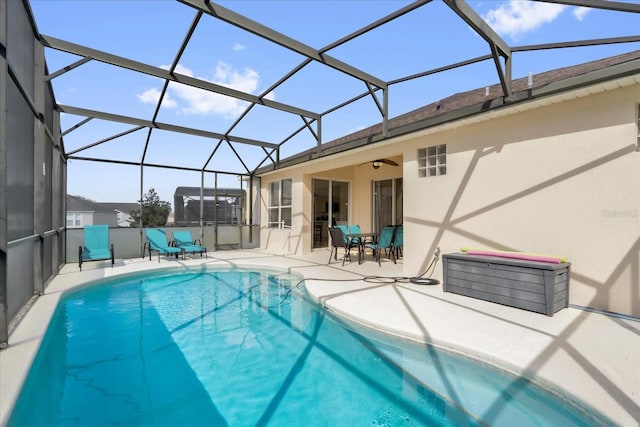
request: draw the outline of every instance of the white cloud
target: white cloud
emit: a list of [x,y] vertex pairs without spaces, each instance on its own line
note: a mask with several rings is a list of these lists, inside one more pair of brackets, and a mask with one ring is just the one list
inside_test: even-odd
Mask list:
[[[165,100],[169,100],[173,104],[168,106],[178,106],[183,113],[189,115],[219,115],[230,118],[235,117],[242,113],[248,102],[178,83],[170,82]],[[195,76],[192,70],[180,64],[175,69],[176,73],[196,78],[247,93],[256,93],[259,82],[259,73],[249,68],[242,71],[235,69],[229,64],[219,61],[215,69],[213,78],[208,78]],[[151,89],[137,96],[143,102],[149,102],[154,99],[157,101],[160,92],[156,89]],[[167,65],[160,68],[169,69]],[[271,93],[269,99],[274,98]],[[170,92],[172,97],[168,98]]]
[[506,35],[516,39],[521,34],[534,30],[542,25],[553,21],[565,10],[566,6],[562,5],[538,2],[527,2],[515,0],[509,0],[509,2],[502,5],[496,9],[489,11],[484,18],[493,29],[500,35]]
[[586,7],[576,7],[572,12],[575,18],[579,21],[583,21],[583,20],[588,13],[589,13],[591,9]]
[[249,68],[245,69],[243,73],[237,72],[232,66],[221,61],[219,61],[216,67],[213,81],[218,84],[246,92],[253,93],[257,88],[259,77],[257,72]]
[[235,42],[231,49],[235,51],[240,51],[245,49],[246,48],[243,44]]
[[273,101],[277,98],[275,98],[275,93],[276,92],[272,91],[268,93],[262,98]]
[[[136,95],[143,103],[151,103],[156,104],[160,98],[161,93],[157,88],[152,88],[140,94]],[[166,93],[165,94],[162,105],[169,108],[175,108],[178,104],[168,95],[170,94]]]

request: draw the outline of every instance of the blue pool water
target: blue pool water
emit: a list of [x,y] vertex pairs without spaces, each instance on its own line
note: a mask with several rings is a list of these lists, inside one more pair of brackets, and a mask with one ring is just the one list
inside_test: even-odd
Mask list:
[[209,271],[146,274],[87,287],[66,295],[59,305],[9,421],[8,426],[368,426],[579,426],[602,425],[576,408],[521,379],[514,378],[463,358],[423,345],[418,345],[363,331],[356,332],[306,300],[302,291],[295,286],[299,279],[275,272]]

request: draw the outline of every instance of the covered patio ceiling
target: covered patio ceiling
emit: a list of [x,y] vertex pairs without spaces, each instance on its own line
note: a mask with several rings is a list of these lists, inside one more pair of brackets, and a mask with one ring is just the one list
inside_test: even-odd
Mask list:
[[[253,176],[257,171],[279,168],[280,159],[311,149],[321,156],[321,144],[349,133],[354,129],[331,127],[333,115],[368,115],[362,122],[368,125],[382,123],[383,139],[387,133],[387,122],[392,116],[408,112],[394,106],[399,99],[415,98],[401,108],[417,108],[433,100],[429,96],[438,96],[436,89],[425,89],[417,96],[414,84],[435,88],[434,76],[450,73],[460,76],[460,87],[446,87],[448,95],[470,88],[463,85],[465,73],[489,72],[487,84],[499,83],[505,102],[509,101],[514,70],[523,74],[515,54],[553,51],[609,45],[638,44],[639,34],[623,34],[597,39],[560,40],[531,45],[510,45],[464,0],[424,0],[412,2],[367,2],[365,7],[375,9],[379,17],[356,29],[334,28],[331,22],[324,22],[327,34],[336,37],[320,48],[247,16],[251,4],[229,3],[225,6],[206,0],[181,0],[173,7],[175,16],[159,16],[149,1],[149,19],[182,21],[185,28],[182,34],[164,34],[133,58],[120,56],[117,49],[109,51],[47,34],[39,34],[47,56],[48,69],[46,79],[52,81],[63,123],[61,143],[67,159]],[[265,68],[278,64],[279,73],[260,90],[245,90],[196,76],[181,65],[192,55],[215,55],[217,40],[224,33],[243,34],[259,41],[264,48]],[[238,104],[233,116],[220,121],[204,115],[196,119],[167,114],[172,102],[169,90],[174,86],[197,91],[203,96],[216,96],[233,99]],[[150,80],[159,86],[150,105],[143,116],[127,102],[120,102],[117,107],[102,101],[120,94],[102,89],[110,81],[118,81],[140,79],[139,87],[147,87]],[[625,16],[640,16],[640,3],[599,0],[550,0],[546,2],[599,9]],[[377,71],[374,65],[349,63],[349,49],[367,50],[374,61],[397,61],[397,71],[407,73],[391,76]],[[85,72],[93,82],[93,93],[83,89],[83,96],[75,98],[58,92],[58,80],[76,78]],[[456,24],[449,33],[437,38],[428,32],[428,22],[443,15]],[[396,52],[405,37],[424,37],[425,52]],[[151,54],[161,45],[166,49],[168,39],[177,45],[169,64]],[[291,13],[290,19],[303,23],[315,17],[296,15],[291,2],[283,2],[283,13]],[[286,86],[301,80],[305,88],[303,96],[288,96]],[[467,48],[462,52],[450,50],[449,43],[454,36],[463,38]],[[397,38],[397,46],[383,44],[372,34]],[[181,151],[192,151],[192,160],[182,162],[178,160]],[[82,131],[96,124],[104,133],[100,139],[95,139],[96,131]],[[113,2],[112,6],[127,14],[128,2]],[[327,88],[318,75],[332,76]],[[272,126],[253,125],[257,117]],[[340,8],[337,3],[327,2],[326,8]],[[154,155],[154,149],[170,154],[166,156]],[[104,150],[108,145],[116,145],[117,150]],[[114,28],[114,39],[127,43],[118,37]],[[75,103],[67,103],[66,99],[76,99]],[[135,99],[135,94],[124,94]]]

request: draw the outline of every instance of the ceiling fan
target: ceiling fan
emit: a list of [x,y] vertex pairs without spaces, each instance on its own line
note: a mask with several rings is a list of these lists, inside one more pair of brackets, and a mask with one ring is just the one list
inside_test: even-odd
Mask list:
[[393,166],[398,166],[400,165],[396,162],[392,160],[388,159],[376,159],[376,160],[365,162],[359,165],[360,166],[371,163],[370,164],[372,165],[374,169],[378,169],[383,164],[385,164]]

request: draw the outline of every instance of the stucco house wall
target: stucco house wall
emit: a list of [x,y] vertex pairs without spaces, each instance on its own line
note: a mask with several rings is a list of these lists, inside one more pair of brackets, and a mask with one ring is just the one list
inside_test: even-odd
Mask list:
[[[570,303],[640,316],[639,270],[640,228],[640,154],[637,150],[637,113],[640,100],[640,84],[603,92],[545,106],[483,122],[432,133],[408,140],[404,150],[405,216],[405,242],[404,263],[407,274],[420,271],[428,261],[420,248],[433,241],[444,253],[457,251],[465,246],[567,255],[572,264]],[[447,143],[447,175],[430,178],[417,178],[416,152],[419,147]]]
[[[347,180],[351,183],[350,219],[368,229],[371,223],[371,180],[402,176],[404,196],[404,246],[403,275],[415,276],[427,268],[437,247],[444,253],[457,252],[464,246],[564,255],[572,262],[570,304],[640,316],[640,154],[637,143],[640,84],[632,78],[615,84],[598,85],[428,129],[373,145],[264,174],[262,178],[263,217],[266,217],[269,182],[275,179],[293,178],[293,225],[284,237],[279,230],[262,228],[261,247],[278,252],[283,240],[287,241],[288,252],[301,254],[311,252],[311,183],[313,177]],[[442,176],[419,178],[417,170],[417,149],[440,144],[447,144],[447,174]],[[402,167],[373,169],[360,163],[380,157],[396,159]],[[437,264],[434,277],[442,279],[441,263]]]

